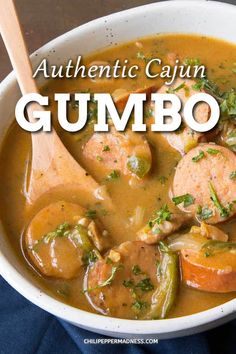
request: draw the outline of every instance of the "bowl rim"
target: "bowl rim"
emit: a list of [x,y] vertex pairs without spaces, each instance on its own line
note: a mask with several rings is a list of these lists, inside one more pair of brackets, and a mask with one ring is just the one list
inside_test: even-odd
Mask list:
[[[36,305],[50,313],[69,322],[96,332],[112,332],[118,335],[153,335],[179,333],[199,327],[203,329],[205,325],[236,313],[236,299],[231,300],[221,305],[190,315],[175,318],[159,320],[133,320],[114,318],[88,312],[71,306],[59,301],[41,290],[41,289],[24,278],[18,270],[13,266],[0,249],[0,274],[11,286],[27,299]],[[31,58],[38,56],[63,42],[69,37],[76,36],[77,32],[85,31],[90,27],[100,26],[105,21],[119,17],[124,14],[128,14],[134,12],[143,12],[147,8],[152,6],[164,9],[172,3],[172,6],[190,6],[193,4],[200,6],[207,6],[213,8],[221,6],[222,10],[229,7],[236,12],[236,5],[214,1],[206,1],[192,0],[191,3],[187,0],[172,0],[168,1],[148,4],[117,12],[91,21],[75,28],[61,35],[50,41],[31,54]],[[13,70],[0,84],[0,95],[16,85],[16,79]]]

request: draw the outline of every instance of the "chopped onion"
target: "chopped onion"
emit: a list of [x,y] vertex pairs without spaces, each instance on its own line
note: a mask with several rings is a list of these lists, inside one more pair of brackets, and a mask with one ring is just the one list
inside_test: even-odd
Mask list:
[[229,139],[228,137],[226,141],[227,145],[231,146],[236,145],[236,137],[230,137]]
[[101,186],[95,189],[94,194],[95,198],[99,200],[105,200],[107,196],[107,187],[104,185]]
[[137,206],[134,211],[134,213],[132,217],[130,217],[130,225],[138,227],[138,228],[142,226],[143,225],[143,221],[145,212],[145,208],[140,206]]
[[188,233],[181,235],[179,234],[168,237],[168,247],[169,247],[171,251],[179,251],[183,249],[189,249],[197,251],[201,251],[200,250],[204,243],[206,243],[206,238],[205,238],[200,235]]

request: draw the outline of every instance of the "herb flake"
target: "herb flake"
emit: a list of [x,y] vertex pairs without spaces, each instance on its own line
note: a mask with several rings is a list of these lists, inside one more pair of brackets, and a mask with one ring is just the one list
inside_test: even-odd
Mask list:
[[197,212],[197,217],[202,221],[209,219],[213,215],[213,211],[206,206],[204,207],[199,206]]
[[132,271],[134,275],[138,275],[143,273],[142,272],[139,266],[140,265],[135,265],[132,267]]
[[211,148],[209,148],[206,150],[208,154],[212,155],[216,155],[220,153],[220,150],[215,149]]
[[111,275],[105,280],[96,286],[92,288],[90,288],[83,290],[83,293],[94,291],[94,290],[102,288],[112,284],[113,281],[116,273],[118,273],[116,272],[122,268],[122,266],[121,264],[117,266],[112,266],[111,271]]
[[170,221],[171,219],[172,214],[169,209],[167,204],[165,204],[160,210],[156,212],[156,217],[148,222],[148,224],[150,228],[154,226],[156,224],[160,225],[164,221]]
[[96,210],[92,209],[90,209],[85,212],[85,217],[86,217],[93,220],[97,218],[97,214]]
[[229,208],[223,207],[217,195],[213,185],[210,181],[209,183],[210,197],[216,208],[219,210],[221,218],[222,217],[228,217],[229,215]]
[[175,205],[179,205],[179,204],[183,203],[184,208],[185,207],[189,207],[188,206],[193,204],[195,200],[195,199],[192,195],[187,193],[187,194],[179,196],[173,197],[172,200],[173,201]]
[[150,278],[146,278],[142,280],[135,285],[135,288],[139,288],[140,289],[144,292],[147,292],[153,290],[154,288],[153,284],[151,282]]
[[235,179],[236,177],[236,170],[234,171],[232,171],[229,176],[230,179]]
[[120,172],[116,170],[114,170],[107,176],[107,180],[115,180],[119,178],[120,176]]
[[146,308],[147,308],[147,303],[139,300],[138,300],[133,303],[132,304],[132,309],[140,311]]
[[194,156],[192,159],[193,162],[197,162],[204,158],[205,154],[202,150],[201,150],[198,155]]

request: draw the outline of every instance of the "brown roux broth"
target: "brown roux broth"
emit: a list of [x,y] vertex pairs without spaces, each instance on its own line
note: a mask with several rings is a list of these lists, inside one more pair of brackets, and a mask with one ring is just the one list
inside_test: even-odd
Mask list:
[[[153,163],[151,175],[139,187],[134,189],[129,186],[127,178],[122,177],[115,181],[105,182],[106,171],[98,169],[99,163],[95,165],[89,164],[81,154],[81,148],[92,132],[91,126],[82,132],[71,134],[58,128],[59,135],[72,155],[99,181],[107,185],[113,200],[119,207],[116,215],[109,213],[106,216],[99,206],[93,205],[85,205],[93,208],[97,208],[99,217],[111,234],[115,246],[127,240],[134,240],[139,226],[132,226],[129,221],[137,206],[145,206],[145,212],[144,219],[141,226],[145,225],[152,213],[166,203],[171,204],[168,195],[169,189],[176,165],[181,157],[179,153],[172,149],[161,135],[155,138],[155,147],[152,143]],[[182,35],[159,35],[139,40],[144,45],[141,49],[136,46],[135,41],[103,50],[84,59],[84,65],[96,60],[113,62],[117,58],[121,59],[129,58],[131,64],[145,65],[144,61],[136,58],[137,52],[142,51],[147,58],[160,57],[165,63],[167,53],[174,52],[178,54],[180,59],[189,58],[198,58],[208,69],[208,76],[219,84],[222,89],[236,88],[236,75],[232,73],[233,63],[236,63],[236,47],[225,42],[206,37]],[[15,122],[8,131],[1,151],[0,164],[0,211],[8,236],[17,256],[25,263],[29,270],[33,272],[30,266],[26,263],[21,251],[20,242],[21,233],[29,222],[29,217],[25,212],[23,195],[25,170],[30,154],[30,135],[22,130]],[[112,92],[116,89],[134,90],[152,84],[161,85],[160,81],[147,79],[141,71],[138,78],[134,80],[129,79],[105,80],[94,82],[89,79],[67,79],[53,80],[43,88],[42,93],[52,95],[56,92],[77,92],[89,90],[93,92]],[[180,293],[175,306],[169,317],[181,316],[201,311],[223,303],[235,297],[235,294],[214,294],[201,292],[181,286]],[[43,288],[52,295],[73,306],[90,311],[94,311],[88,303],[81,291],[83,275],[83,269],[77,279],[67,281],[57,280],[35,275]],[[236,239],[235,226],[236,222],[232,220],[226,225],[220,225],[221,228],[229,232],[231,239]],[[78,196],[68,193],[64,196],[67,200],[83,203]],[[77,111],[70,108],[70,121],[77,120]],[[52,201],[51,195],[47,197],[37,208],[41,207]],[[160,181],[160,176],[166,176],[169,180],[163,185]],[[55,103],[52,103],[52,110],[56,113]],[[153,135],[148,138],[152,141]]]

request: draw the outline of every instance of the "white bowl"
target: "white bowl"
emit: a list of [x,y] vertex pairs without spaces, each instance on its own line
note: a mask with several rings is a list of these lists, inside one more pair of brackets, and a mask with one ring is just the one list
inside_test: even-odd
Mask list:
[[[194,1],[172,1],[151,4],[110,15],[88,23],[65,34],[45,45],[32,55],[32,61],[34,66],[47,56],[51,63],[61,64],[67,61],[68,57],[72,58],[80,54],[84,55],[104,47],[145,36],[160,33],[196,33],[221,38],[236,43],[236,6],[216,2]],[[214,327],[236,317],[236,299],[206,311],[192,315],[173,319],[145,321],[126,320],[106,317],[86,312],[64,304],[47,295],[39,286],[35,280],[18,260],[13,251],[3,229],[0,224],[0,272],[7,282],[26,298],[43,309],[77,326],[99,333],[117,337],[168,338],[188,335]],[[13,119],[15,104],[20,95],[13,72],[0,84],[0,144],[2,140]]]

